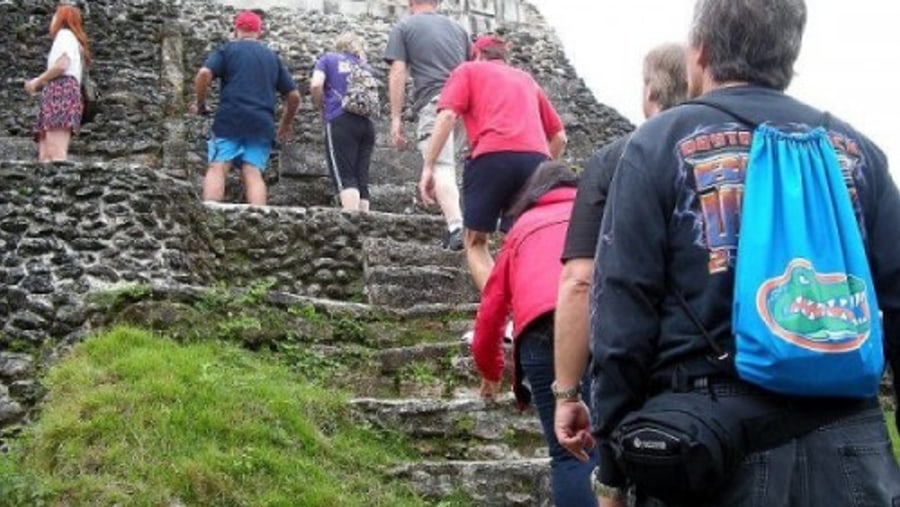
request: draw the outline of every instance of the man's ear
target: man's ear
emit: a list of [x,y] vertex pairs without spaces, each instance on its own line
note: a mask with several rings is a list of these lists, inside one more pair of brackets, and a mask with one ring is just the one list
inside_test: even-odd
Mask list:
[[700,44],[696,52],[696,62],[698,66],[705,69],[708,65],[708,53],[704,44]]

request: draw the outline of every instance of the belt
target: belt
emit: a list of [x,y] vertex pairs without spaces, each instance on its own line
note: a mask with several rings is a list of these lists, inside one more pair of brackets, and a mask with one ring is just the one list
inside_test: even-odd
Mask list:
[[705,376],[696,378],[688,382],[687,392],[706,392],[723,396],[752,395],[768,395],[769,393],[752,385],[723,376]]

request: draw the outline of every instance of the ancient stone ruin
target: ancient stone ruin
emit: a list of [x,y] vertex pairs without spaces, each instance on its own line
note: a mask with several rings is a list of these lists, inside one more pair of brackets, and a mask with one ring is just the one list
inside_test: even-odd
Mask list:
[[[178,320],[177,311],[159,311],[159,304],[189,304],[214,287],[243,288],[267,280],[267,303],[283,310],[307,306],[363,326],[372,352],[372,375],[388,388],[359,389],[354,403],[361,417],[383,426],[403,430],[424,441],[441,436],[442,445],[422,446],[422,461],[402,467],[395,474],[411,480],[422,495],[436,499],[460,489],[485,505],[548,505],[547,464],[536,416],[516,413],[510,401],[489,407],[477,399],[469,355],[457,337],[470,326],[478,298],[467,277],[462,256],[438,248],[442,220],[419,204],[414,188],[421,160],[416,151],[395,152],[387,143],[387,117],[380,119],[372,173],[374,214],[356,216],[335,210],[325,169],[321,124],[306,97],[295,124],[296,138],[274,155],[269,208],[201,204],[196,191],[204,168],[207,120],[186,115],[193,77],[208,50],[227,39],[235,8],[264,6],[268,43],[282,54],[305,96],[314,61],[342,30],[355,29],[369,41],[371,59],[383,75],[387,68],[380,59],[390,27],[404,11],[405,0],[272,0],[267,2],[190,0],[88,0],[87,26],[94,43],[96,64],[91,73],[102,89],[101,115],[73,141],[73,163],[38,165],[29,135],[38,102],[25,94],[21,83],[42,70],[50,42],[46,35],[54,1],[0,2],[0,71],[8,85],[0,89],[0,391],[0,442],[35,415],[35,405],[41,399],[40,370],[96,327],[126,321],[164,330]],[[633,128],[617,112],[597,103],[566,58],[557,39],[533,7],[517,0],[458,0],[445,7],[470,30],[503,29],[514,45],[513,63],[532,72],[562,114],[570,139],[567,160],[579,165],[595,147]],[[427,389],[400,373],[420,364],[438,365],[448,376]],[[277,341],[279,330],[272,327],[264,339]],[[415,325],[428,330],[411,338]]]

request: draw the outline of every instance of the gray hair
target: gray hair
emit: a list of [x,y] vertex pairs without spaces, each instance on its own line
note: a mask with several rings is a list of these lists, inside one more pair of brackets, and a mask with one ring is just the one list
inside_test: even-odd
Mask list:
[[686,51],[682,44],[669,43],[658,46],[650,51],[644,58],[643,73],[644,83],[649,91],[649,100],[653,102],[662,110],[666,110],[687,99]]
[[807,17],[807,11],[804,0],[698,0],[695,6],[694,18],[690,36],[690,44],[695,48],[704,48],[712,78],[718,82],[743,81],[780,90],[786,89],[794,76],[794,66],[800,50]]
[[338,36],[335,42],[335,47],[338,52],[350,53],[362,59],[365,59],[367,47],[363,38],[356,34],[351,32],[344,32]]

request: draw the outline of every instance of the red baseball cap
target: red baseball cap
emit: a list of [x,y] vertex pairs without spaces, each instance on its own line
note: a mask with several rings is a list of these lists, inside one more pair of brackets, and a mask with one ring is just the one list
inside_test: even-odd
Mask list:
[[501,38],[492,34],[486,34],[478,37],[472,46],[471,53],[471,58],[475,59],[480,51],[498,46],[502,47],[506,45],[506,42]]
[[261,32],[262,24],[262,20],[259,15],[251,11],[241,11],[235,18],[234,23],[235,29],[245,32],[256,33]]

